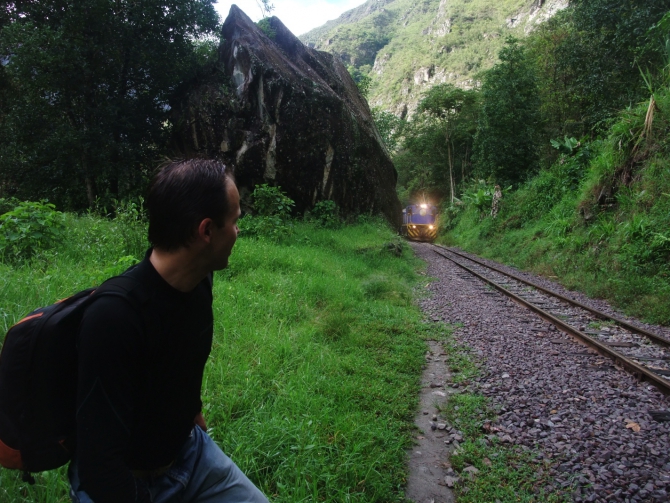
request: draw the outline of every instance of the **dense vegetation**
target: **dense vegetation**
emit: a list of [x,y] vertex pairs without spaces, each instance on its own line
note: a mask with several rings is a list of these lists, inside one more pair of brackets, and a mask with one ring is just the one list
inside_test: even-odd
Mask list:
[[471,187],[465,191],[466,204],[452,207],[445,212],[446,242],[463,246],[480,253],[557,278],[571,288],[578,288],[594,296],[609,298],[626,311],[663,324],[670,324],[670,166],[670,88],[664,87],[654,93],[652,103],[645,102],[620,114],[606,137],[583,144],[564,142],[559,145],[563,151],[557,161],[518,189],[504,197],[500,212],[496,218],[490,217],[491,199],[484,196],[478,208],[475,190],[490,195],[492,189],[484,183],[482,188]]
[[[408,121],[377,111],[378,126],[391,147],[399,174],[399,193],[404,200],[426,196],[443,202],[444,241],[561,278],[567,285],[610,298],[629,311],[663,323],[670,323],[670,282],[668,266],[670,259],[670,208],[668,123],[670,114],[670,1],[646,2],[642,0],[577,0],[524,40],[508,38],[494,67],[480,74],[481,86],[467,92],[444,83],[426,91],[415,116]],[[496,184],[501,187],[503,196],[498,216],[491,213]]]
[[531,6],[545,4],[536,0],[450,0],[446,2],[439,0],[370,0],[362,5],[343,14],[339,18],[309,32],[300,37],[303,42],[313,44],[317,48],[337,55],[358,72],[371,78],[369,102],[374,105],[398,114],[413,110],[428,82],[448,82],[461,87],[472,87],[479,71],[488,69],[495,63],[497,54],[508,35],[523,36],[527,28],[534,26],[539,19],[530,19]]
[[80,209],[140,195],[149,174],[160,157],[169,153],[167,145],[171,126],[168,121],[171,101],[184,81],[192,77],[207,61],[216,45],[205,37],[215,33],[219,21],[211,0],[151,0],[140,2],[121,2],[105,0],[35,2],[19,0],[0,6],[0,191],[0,197],[11,195],[24,199],[46,198],[61,207]]

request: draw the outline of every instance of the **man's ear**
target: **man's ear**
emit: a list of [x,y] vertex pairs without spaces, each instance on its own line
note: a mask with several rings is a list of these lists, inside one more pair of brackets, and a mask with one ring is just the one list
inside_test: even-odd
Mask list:
[[209,243],[211,239],[212,231],[214,225],[214,221],[210,218],[204,218],[200,223],[197,229],[197,239],[202,241],[206,243]]

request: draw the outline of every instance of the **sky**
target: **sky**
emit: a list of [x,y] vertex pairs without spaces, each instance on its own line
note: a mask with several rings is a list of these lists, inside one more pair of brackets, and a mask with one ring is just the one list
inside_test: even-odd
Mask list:
[[[324,24],[328,20],[336,19],[342,13],[364,3],[366,0],[270,0],[275,7],[271,14],[280,19],[294,35],[298,36]],[[231,5],[235,4],[254,21],[258,21],[261,17],[261,11],[256,0],[219,0],[214,6],[224,21],[227,16]]]

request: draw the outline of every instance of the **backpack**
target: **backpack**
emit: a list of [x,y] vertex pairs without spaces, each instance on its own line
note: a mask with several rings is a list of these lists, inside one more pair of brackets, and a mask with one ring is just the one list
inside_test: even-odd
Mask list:
[[30,473],[57,468],[67,463],[74,452],[76,427],[77,367],[77,332],[86,308],[95,299],[104,295],[118,296],[128,300],[136,309],[141,309],[146,297],[138,280],[126,275],[122,275],[109,279],[99,287],[85,290],[49,306],[36,309],[8,330],[0,354],[0,464],[6,468],[23,470],[23,481],[35,483]]

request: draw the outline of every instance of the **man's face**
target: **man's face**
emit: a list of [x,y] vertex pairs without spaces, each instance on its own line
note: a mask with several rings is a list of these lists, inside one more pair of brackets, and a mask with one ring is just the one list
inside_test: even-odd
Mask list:
[[228,264],[228,259],[231,253],[239,232],[237,225],[237,221],[241,214],[240,205],[240,199],[238,189],[233,181],[226,179],[226,188],[228,199],[228,210],[225,216],[223,225],[219,227],[215,224],[213,225],[211,243],[213,270],[218,270],[226,268]]

